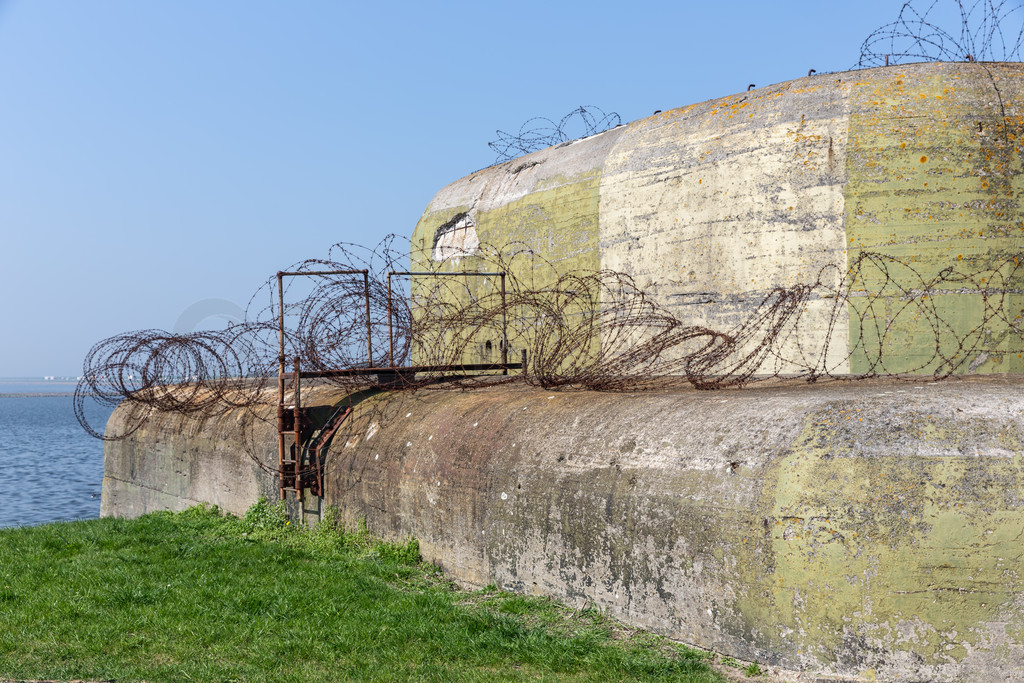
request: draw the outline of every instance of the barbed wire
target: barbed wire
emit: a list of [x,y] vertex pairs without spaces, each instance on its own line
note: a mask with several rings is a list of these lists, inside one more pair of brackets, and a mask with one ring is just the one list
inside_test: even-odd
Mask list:
[[[459,267],[451,260],[434,260],[431,254],[400,252],[393,236],[372,250],[349,244],[334,245],[328,258],[297,262],[288,271],[368,270],[370,325],[366,324],[367,287],[361,276],[318,276],[303,296],[291,282],[286,292],[286,358],[300,356],[303,372],[366,366],[430,366],[425,372],[399,374],[400,381],[376,387],[367,376],[328,376],[309,384],[336,389],[350,403],[363,402],[359,424],[345,424],[335,438],[358,439],[363,425],[386,423],[393,400],[404,391],[464,389],[509,382],[562,390],[638,391],[655,388],[674,377],[702,390],[736,387],[773,379],[814,381],[872,378],[939,379],[974,370],[990,358],[1024,353],[1024,312],[1018,298],[1024,291],[1024,253],[960,261],[929,276],[909,261],[874,252],[857,253],[846,270],[826,265],[811,281],[768,291],[748,307],[742,321],[727,330],[685,319],[651,298],[628,274],[609,270],[563,272],[523,244],[480,245],[471,256],[473,272],[505,273],[504,289],[498,277],[410,276],[403,285],[393,276],[389,343],[387,273],[396,272],[448,273]],[[76,416],[89,434],[105,440],[126,439],[154,415],[180,414],[204,420],[234,410],[243,448],[256,465],[270,474],[278,470],[266,462],[267,434],[274,433],[278,399],[279,335],[276,307],[257,304],[276,291],[276,276],[263,285],[251,299],[246,321],[223,330],[176,334],[156,329],[126,333],[98,342],[87,355],[75,397]],[[84,406],[90,399],[112,407],[122,403],[116,430],[106,432],[86,422]],[[527,361],[521,372],[459,372],[462,363],[518,362],[524,351]],[[974,323],[965,329],[962,308],[944,304],[945,295],[975,297]],[[379,391],[388,393],[388,401],[363,401]],[[330,455],[318,465],[329,472]]]
[[[161,330],[147,330],[124,333],[101,341],[89,351],[83,364],[83,375],[76,388],[74,400],[76,417],[87,432],[100,439],[122,438],[135,432],[152,410],[185,414],[201,412],[209,414],[255,403],[269,379],[273,365],[259,347],[259,324],[230,325],[226,330],[176,334]],[[112,408],[123,401],[148,409],[137,414],[137,420],[124,433],[111,437],[92,427],[85,416],[85,403],[90,400]]]
[[[375,266],[369,281],[371,325],[366,327],[366,288],[360,278],[326,277],[302,301],[286,304],[286,318],[295,324],[284,331],[289,356],[300,355],[304,372],[370,365],[366,339],[370,334],[374,366],[437,366],[405,380],[398,388],[416,388],[451,378],[449,368],[469,362],[497,362],[503,348],[507,360],[526,350],[525,381],[542,387],[571,386],[592,389],[628,389],[653,377],[683,376],[700,389],[740,385],[757,376],[847,377],[850,358],[857,355],[867,370],[859,376],[891,376],[926,372],[941,378],[957,371],[980,347],[979,328],[999,327],[1005,335],[1019,336],[1020,311],[1007,310],[1006,293],[1021,285],[1024,254],[974,272],[948,267],[929,280],[909,263],[879,253],[860,253],[843,277],[835,266],[824,267],[814,281],[768,292],[738,327],[724,331],[687,323],[653,300],[626,274],[609,270],[558,274],[556,267],[522,245],[499,249],[481,244],[473,262],[485,271],[506,273],[505,294],[500,293],[495,276],[481,281],[452,277],[418,279],[405,295],[396,287],[391,296],[391,345],[388,340],[386,275],[409,257],[386,245],[371,252],[376,265],[360,258],[351,245],[335,245],[345,260],[309,260],[291,267],[295,272]],[[246,322],[220,331],[176,335],[158,329],[127,333],[99,342],[86,357],[79,392],[112,405],[127,399],[155,410],[189,413],[267,404],[267,387],[279,364],[276,311],[268,305]],[[941,294],[955,290],[980,296],[981,322],[963,335],[936,302]],[[907,367],[906,354],[893,353],[894,338],[910,319],[927,321],[933,345],[916,343],[917,364]],[[851,314],[857,324],[847,353],[838,358],[832,341],[836,329]],[[347,389],[367,384],[364,376],[326,377],[325,382]],[[827,313],[807,320],[808,303],[826,302]],[[486,375],[464,381],[494,381]],[[515,273],[529,273],[529,283]]]
[[[1006,0],[930,0],[926,2],[912,0],[903,4],[896,20],[875,30],[862,44],[860,58],[856,66],[862,68],[919,61],[1020,61],[1020,50],[1024,40],[1024,15],[1019,3]],[[951,12],[949,20],[937,15],[946,8]]]
[[606,113],[596,106],[580,106],[562,117],[557,123],[545,117],[535,117],[524,122],[516,134],[496,130],[497,139],[487,144],[497,155],[495,164],[511,160],[523,155],[573,140],[590,136],[621,125],[621,117],[615,112]]
[[[124,438],[135,432],[152,411],[213,415],[235,408],[247,409],[258,421],[267,419],[265,409],[277,403],[276,380],[280,359],[276,276],[269,278],[250,298],[244,321],[221,330],[179,334],[161,330],[144,330],[120,334],[97,343],[87,354],[75,395],[75,413],[84,429],[93,436],[107,440]],[[285,344],[290,357],[300,356],[304,371],[320,371],[380,364],[387,350],[387,294],[384,274],[409,261],[407,255],[393,248],[394,235],[388,237],[373,249],[345,243],[334,244],[326,259],[310,259],[296,263],[285,270],[292,273],[366,269],[371,272],[365,282],[361,276],[316,276],[284,279]],[[135,419],[119,434],[110,434],[87,423],[84,405],[89,401],[112,407],[123,401],[146,408],[134,412]],[[409,341],[409,302],[405,297],[391,297],[392,338],[397,342],[397,360],[407,360]],[[327,381],[345,388],[366,384],[365,377],[338,377]],[[312,287],[296,300],[297,282],[312,283]],[[368,282],[370,325],[366,323]],[[368,336],[375,356],[368,356]]]

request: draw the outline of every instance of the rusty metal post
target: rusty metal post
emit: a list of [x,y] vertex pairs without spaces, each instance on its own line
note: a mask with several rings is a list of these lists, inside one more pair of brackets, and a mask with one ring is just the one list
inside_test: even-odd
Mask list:
[[278,436],[279,462],[278,471],[281,501],[285,499],[284,480],[285,441],[283,428],[285,391],[284,386],[285,357],[284,352],[284,315],[283,292],[283,272],[277,272],[278,286],[279,328],[279,339],[280,345],[279,349],[278,406]]
[[279,364],[283,375],[284,363],[285,345],[284,322],[283,283],[284,272],[280,271],[277,274],[278,288],[279,324]]
[[318,447],[313,450],[311,456],[314,459],[310,466],[315,468],[316,480],[316,489],[315,496],[322,497],[324,496],[322,464],[321,459],[321,449]]
[[501,285],[502,321],[501,359],[503,367],[502,375],[508,375],[508,349],[507,326],[506,299],[506,282],[505,273],[503,270],[500,275]]
[[393,342],[392,319],[391,281],[392,273],[387,273],[387,297],[386,301],[387,305],[388,333],[388,367],[394,367]]
[[295,441],[294,448],[294,470],[296,498],[301,510],[302,500],[301,455],[301,430],[302,426],[301,421],[300,373],[300,357],[296,356],[294,362],[294,437]]
[[362,270],[364,281],[367,336],[368,362],[369,367],[373,367],[372,350],[372,337],[370,311],[370,291],[368,275],[368,270]]
[[[413,277],[417,276],[436,277],[486,277],[501,276],[502,307],[502,330],[501,351],[502,365],[507,365],[507,316],[505,310],[505,299],[506,295],[505,284],[505,271],[491,272],[480,271],[476,272],[453,272],[431,271],[390,271],[388,275],[389,338],[389,359],[394,366],[392,343],[390,303],[391,296],[390,281],[392,275]],[[507,374],[507,368],[504,368],[505,374]]]

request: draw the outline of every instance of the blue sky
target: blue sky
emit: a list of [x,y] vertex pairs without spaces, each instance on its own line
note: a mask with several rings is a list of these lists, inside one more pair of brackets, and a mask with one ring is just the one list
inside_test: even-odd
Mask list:
[[860,44],[873,29],[896,18],[900,1],[697,2],[359,2],[227,0],[0,0],[0,263],[5,291],[0,300],[0,376],[75,375],[93,342],[125,330],[172,327],[188,307],[211,297],[243,306],[264,279],[299,259],[325,256],[329,245],[342,240],[374,245],[387,233],[409,235],[433,194],[447,183],[495,161],[487,143],[534,116],[559,117],[583,103],[619,113],[624,123],[664,110],[806,75],[849,68],[858,60]]

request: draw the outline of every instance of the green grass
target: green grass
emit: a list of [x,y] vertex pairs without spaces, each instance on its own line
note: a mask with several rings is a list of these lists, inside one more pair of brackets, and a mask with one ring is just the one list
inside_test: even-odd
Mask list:
[[475,593],[459,592],[432,567],[420,562],[416,541],[396,546],[375,541],[363,528],[344,530],[331,515],[314,530],[295,530],[279,507],[261,503],[240,519],[219,514],[216,509],[195,508],[179,514],[156,513],[134,520],[103,519],[0,531],[0,679],[81,679],[131,681],[541,680],[590,681],[621,680],[721,681],[708,665],[707,655],[643,632],[630,631],[593,610],[574,612],[550,600],[487,590]]

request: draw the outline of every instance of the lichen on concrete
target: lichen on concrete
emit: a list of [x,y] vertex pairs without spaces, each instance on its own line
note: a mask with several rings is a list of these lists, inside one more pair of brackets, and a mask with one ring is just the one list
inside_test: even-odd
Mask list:
[[[668,382],[641,393],[549,392],[520,385],[453,391],[384,392],[363,401],[331,445],[322,504],[394,541],[416,536],[424,556],[469,586],[496,585],[598,607],[635,625],[728,654],[825,676],[917,680],[1003,680],[1024,671],[1024,600],[1021,596],[1024,526],[1024,366],[1016,313],[1024,308],[1015,256],[1024,251],[1024,218],[1020,214],[1024,66],[1017,64],[921,64],[801,79],[678,109],[471,174],[438,192],[413,234],[413,265],[473,270],[475,250],[521,242],[557,272],[612,268],[628,274],[657,302],[688,323],[732,330],[773,288],[800,285],[825,269],[837,287],[863,250],[879,257],[857,273],[848,309],[833,317],[835,299],[810,299],[801,326],[781,342],[782,354],[814,356],[831,333],[825,367],[839,374],[881,371],[871,360],[884,352],[886,372],[932,372],[951,362],[961,374],[1010,372],[947,381],[775,382],[732,391],[698,392]],[[130,515],[205,501],[239,512],[277,484],[256,462],[235,411],[206,419],[158,414],[130,438],[106,446],[103,514]],[[926,298],[914,292],[952,267],[992,278],[984,284],[948,278]],[[265,426],[256,460],[272,468],[274,433]],[[533,287],[544,282],[525,264],[514,274]],[[1008,315],[1002,322],[983,311],[987,295]],[[344,397],[313,391],[310,399],[331,406]],[[466,300],[495,283],[471,282]],[[111,419],[116,428],[130,409],[122,405]],[[956,362],[963,339],[973,356]],[[766,360],[785,372],[784,358]]]

